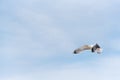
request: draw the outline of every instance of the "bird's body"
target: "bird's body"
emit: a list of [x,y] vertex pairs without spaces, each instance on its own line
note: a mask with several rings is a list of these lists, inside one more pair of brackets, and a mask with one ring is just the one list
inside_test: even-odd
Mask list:
[[74,54],[80,53],[81,52],[85,50],[91,50],[91,52],[95,52],[100,53],[102,52],[102,50],[98,44],[94,44],[96,45],[84,45],[79,48],[74,50]]

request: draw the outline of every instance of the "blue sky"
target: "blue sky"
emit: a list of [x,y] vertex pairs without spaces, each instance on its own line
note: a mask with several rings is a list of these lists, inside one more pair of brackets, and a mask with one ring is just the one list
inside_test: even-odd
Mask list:
[[[0,61],[0,80],[82,80],[120,80],[119,73],[120,75],[120,68],[119,70],[120,64],[120,39],[119,35],[120,29],[120,22],[119,24],[120,16],[120,0],[39,0],[1,0],[0,3]],[[100,44],[103,49],[103,53],[99,55],[98,54],[94,54],[88,51],[86,51],[80,54],[76,55],[73,54],[73,50],[85,44],[94,44],[96,43]]]

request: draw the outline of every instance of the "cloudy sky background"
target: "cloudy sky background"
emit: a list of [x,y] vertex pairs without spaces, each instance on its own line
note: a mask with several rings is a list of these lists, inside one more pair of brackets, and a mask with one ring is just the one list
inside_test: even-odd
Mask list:
[[[0,3],[0,80],[120,80],[120,43],[120,39],[119,35],[120,31],[120,1],[118,0],[1,0]],[[79,47],[84,44],[94,44],[99,43],[103,49],[103,53],[99,55],[98,54],[94,54],[88,51],[82,53],[77,55],[73,55],[73,50]]]

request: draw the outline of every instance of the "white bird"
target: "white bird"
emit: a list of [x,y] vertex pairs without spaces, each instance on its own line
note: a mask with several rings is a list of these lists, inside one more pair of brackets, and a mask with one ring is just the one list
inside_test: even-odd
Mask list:
[[98,44],[97,43],[94,45],[84,45],[79,48],[74,50],[74,54],[78,54],[78,53],[83,51],[86,50],[91,50],[91,52],[95,52],[100,53],[102,52],[102,50]]

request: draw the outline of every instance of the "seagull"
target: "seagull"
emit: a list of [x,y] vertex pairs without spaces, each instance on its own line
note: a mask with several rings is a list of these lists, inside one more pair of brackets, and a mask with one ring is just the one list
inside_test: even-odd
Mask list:
[[99,55],[102,51],[102,50],[100,46],[96,43],[95,45],[84,45],[79,48],[78,48],[74,50],[74,54],[77,54],[83,51],[87,50],[91,50],[92,53],[97,52]]

